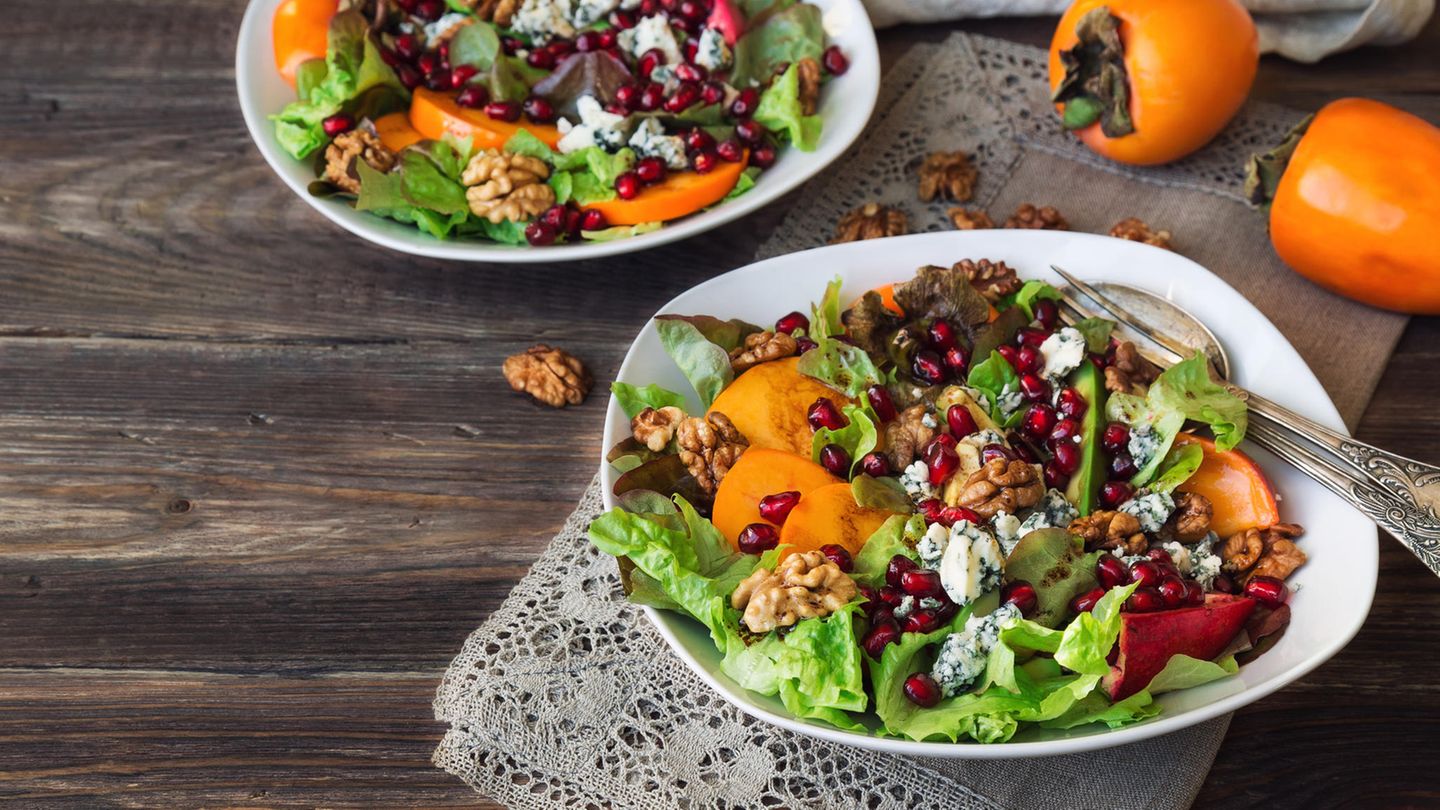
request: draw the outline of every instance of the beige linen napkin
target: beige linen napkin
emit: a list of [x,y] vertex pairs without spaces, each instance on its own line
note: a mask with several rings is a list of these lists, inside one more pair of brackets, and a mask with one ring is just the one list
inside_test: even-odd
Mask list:
[[[1434,9],[1434,0],[1241,0],[1253,14],[1259,31],[1262,52],[1273,52],[1301,62],[1313,62],[1331,54],[1367,44],[1390,45],[1410,40],[1421,30]],[[876,28],[902,23],[1001,16],[1060,15],[1072,0],[863,0]]]
[[[434,713],[448,728],[432,759],[482,793],[516,808],[753,808],[757,807],[988,810],[1043,807],[1175,810],[1192,804],[1229,724],[1228,716],[1142,743],[1075,756],[982,762],[894,757],[796,735],[752,719],[733,708],[674,657],[639,609],[624,600],[613,562],[585,540],[585,529],[602,508],[599,486],[593,482],[565,527],[505,602],[465,643],[437,690]],[[995,40],[957,35],[941,45],[917,46],[886,75],[876,118],[857,147],[804,189],[761,254],[767,256],[824,244],[841,213],[871,199],[904,206],[918,229],[948,229],[943,206],[916,203],[913,167],[929,150],[962,148],[974,152],[981,167],[977,202],[1002,218],[1021,200],[1058,205],[1079,230],[1104,231],[1117,219],[1136,214],[1174,232],[1178,250],[1217,272],[1259,306],[1301,351],[1352,426],[1367,401],[1406,319],[1335,298],[1286,271],[1271,255],[1262,222],[1240,201],[1240,167],[1247,153],[1282,136],[1297,113],[1273,107],[1250,106],[1220,141],[1183,163],[1157,170],[1123,170],[1091,155],[1058,130],[1045,95],[1043,52]],[[1344,324],[1351,341],[1344,352],[1332,351],[1335,324]]]

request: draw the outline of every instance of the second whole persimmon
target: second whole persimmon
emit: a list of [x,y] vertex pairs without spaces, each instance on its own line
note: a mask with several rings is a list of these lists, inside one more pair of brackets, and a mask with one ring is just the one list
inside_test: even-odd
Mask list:
[[1258,35],[1252,18],[1238,0],[1076,0],[1061,18],[1048,52],[1051,93],[1064,122],[1092,150],[1115,161],[1139,166],[1170,163],[1203,147],[1221,131],[1245,102],[1258,69]]

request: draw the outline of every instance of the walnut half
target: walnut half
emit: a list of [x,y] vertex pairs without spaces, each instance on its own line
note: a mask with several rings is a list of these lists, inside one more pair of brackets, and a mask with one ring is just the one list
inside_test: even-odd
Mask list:
[[582,403],[593,384],[593,377],[581,361],[561,349],[538,343],[526,351],[506,358],[501,371],[514,390],[528,394],[544,404],[559,408]]
[[375,134],[362,128],[357,128],[336,137],[327,148],[325,153],[326,165],[323,175],[324,179],[353,194],[360,194],[359,176],[356,170],[357,161],[363,160],[369,167],[381,173],[388,173],[394,166],[397,156],[385,146]]
[[1070,533],[1084,538],[1086,550],[1121,548],[1128,556],[1146,552],[1148,544],[1137,518],[1129,513],[1114,511],[1097,511],[1087,516],[1077,518],[1067,527]]
[[631,419],[632,437],[653,452],[663,452],[675,434],[679,424],[685,417],[684,411],[674,406],[666,406],[658,409],[648,406]]
[[461,176],[462,184],[467,187],[466,196],[472,213],[496,224],[505,221],[522,221],[541,214],[555,203],[554,189],[542,181],[551,173],[549,167],[537,158],[487,149],[474,154]]
[[870,202],[844,215],[838,222],[836,237],[830,241],[834,244],[908,234],[908,217],[899,209]]
[[793,625],[802,619],[830,615],[850,602],[859,591],[854,581],[819,550],[789,555],[772,571],[760,567],[739,584],[731,596],[732,607],[743,610],[742,620],[751,632],[761,633]]
[[748,441],[722,412],[713,411],[703,417],[690,417],[681,421],[676,430],[680,458],[703,491],[714,494],[725,475],[748,446]]
[[1158,377],[1160,369],[1141,355],[1131,341],[1122,341],[1116,345],[1113,363],[1105,368],[1105,384],[1108,391],[1140,395],[1144,394],[1146,387]]
[[1264,529],[1253,528],[1237,533],[1226,540],[1220,551],[1225,571],[1237,576],[1242,582],[1254,576],[1267,576],[1284,580],[1307,560],[1307,555],[1292,541],[1303,533],[1303,528],[1297,524],[1279,523]]
[[992,458],[967,478],[958,496],[958,505],[969,508],[988,520],[1002,510],[1012,515],[1039,502],[1044,493],[1044,486],[1036,466],[1019,460],[1008,460],[1004,458]]
[[756,365],[796,354],[798,350],[798,343],[791,335],[766,331],[746,335],[742,345],[731,350],[729,354],[733,373],[737,375]]
[[947,152],[938,151],[928,155],[918,169],[918,196],[922,201],[930,202],[938,197],[957,202],[965,202],[973,197],[978,171],[964,151]]
[[1213,514],[1213,505],[1206,496],[1196,493],[1183,492],[1174,495],[1175,509],[1160,531],[1161,536],[1184,543],[1195,543],[1207,536]]

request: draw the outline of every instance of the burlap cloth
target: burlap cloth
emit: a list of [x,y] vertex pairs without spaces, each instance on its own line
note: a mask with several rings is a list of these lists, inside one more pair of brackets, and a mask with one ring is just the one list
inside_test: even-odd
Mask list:
[[[1155,740],[1083,755],[1027,760],[968,762],[898,758],[802,737],[750,719],[724,702],[675,658],[638,609],[623,600],[612,560],[593,550],[583,532],[602,507],[598,486],[592,484],[560,534],[499,609],[468,640],[446,673],[434,703],[436,718],[449,726],[433,761],[486,795],[518,808],[824,807],[843,808],[1184,808],[1193,801],[1230,722],[1223,718]],[[1132,214],[1174,232],[1176,249],[1223,276],[1271,318],[1309,362],[1351,425],[1358,418],[1404,325],[1404,318],[1368,309],[1324,293],[1283,268],[1269,250],[1263,222],[1240,201],[1241,166],[1247,153],[1278,140],[1298,114],[1283,109],[1252,104],[1215,144],[1180,165],[1142,172],[1108,165],[1058,131],[1045,98],[1043,55],[1038,49],[958,34],[943,44],[916,47],[886,77],[876,118],[860,143],[801,193],[789,216],[760,251],[762,257],[812,247],[826,242],[840,214],[870,199],[903,206],[917,230],[945,229],[944,206],[916,203],[912,166],[930,150],[963,148],[976,154],[981,171],[976,201],[1002,220],[1020,202],[1057,205],[1077,230],[1102,231]]]

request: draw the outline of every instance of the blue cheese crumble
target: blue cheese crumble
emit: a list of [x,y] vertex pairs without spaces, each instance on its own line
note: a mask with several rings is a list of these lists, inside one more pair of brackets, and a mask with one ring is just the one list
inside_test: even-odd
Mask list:
[[626,134],[624,130],[625,117],[605,111],[594,97],[586,95],[579,98],[576,103],[581,123],[575,124],[562,117],[556,126],[563,135],[557,145],[561,153],[569,153],[592,146],[598,146],[607,151],[616,151],[626,144]]
[[586,28],[603,19],[620,5],[619,0],[576,0],[571,20],[576,29]]
[[659,49],[664,56],[666,64],[678,64],[684,61],[674,34],[668,23],[668,18],[663,13],[644,18],[634,27],[620,32],[617,40],[620,47],[633,55],[637,59],[645,53],[653,49]]
[[444,41],[452,37],[460,28],[470,24],[474,18],[470,15],[451,12],[424,26],[423,30],[427,49],[436,49]]
[[1174,499],[1166,492],[1143,492],[1121,505],[1119,511],[1132,515],[1139,521],[1142,531],[1149,533],[1158,532],[1175,508]]
[[893,614],[896,620],[902,620],[909,616],[916,608],[916,598],[912,595],[906,594],[902,599],[900,603],[893,610]]
[[999,585],[1004,566],[1003,553],[997,539],[983,528],[963,519],[951,527],[938,565],[942,586],[952,602],[963,607]]
[[1212,588],[1214,580],[1221,572],[1222,559],[1213,551],[1219,540],[1217,533],[1211,532],[1194,546],[1189,552],[1191,564],[1190,575],[1208,590]]
[[722,70],[729,67],[733,61],[733,55],[722,34],[718,29],[706,28],[702,32],[698,40],[695,58],[695,64],[711,72]]
[[1003,423],[1007,420],[1022,408],[1024,404],[1024,398],[1016,383],[1007,383],[997,395],[996,400],[996,407]]
[[1018,517],[1001,510],[992,518],[991,523],[996,539],[1000,544],[1004,553],[1007,557],[1018,543],[1021,537],[1021,522]]
[[1019,609],[1007,603],[984,617],[972,616],[968,618],[962,631],[950,634],[942,645],[930,674],[942,687],[947,697],[953,697],[971,688],[984,672],[990,653],[998,641],[999,632],[1020,615]]
[[1051,488],[1045,494],[1032,512],[1019,527],[1018,536],[1022,537],[1034,531],[1049,528],[1067,528],[1080,514],[1061,491]]
[[570,20],[572,13],[570,0],[524,0],[512,18],[509,27],[516,33],[528,37],[536,44],[543,44],[556,37],[565,38],[574,38],[576,31]]
[[930,483],[928,467],[923,460],[918,460],[906,467],[899,477],[900,483],[911,499],[917,503],[926,499],[936,497],[937,489]]
[[1080,332],[1072,327],[1065,327],[1050,335],[1038,348],[1044,359],[1042,376],[1051,380],[1058,380],[1063,378],[1071,371],[1078,367],[1085,357],[1086,343]]
[[949,532],[943,525],[936,523],[929,526],[924,536],[918,540],[915,548],[923,567],[933,570],[938,570],[946,547],[948,543]]
[[645,118],[629,140],[629,144],[640,157],[657,157],[664,161],[668,168],[675,170],[685,169],[688,165],[685,152],[685,144],[680,136],[665,135],[663,128],[655,118]]
[[1148,425],[1139,425],[1131,428],[1127,448],[1137,468],[1144,469],[1159,451],[1160,445],[1160,435],[1154,428]]

